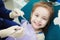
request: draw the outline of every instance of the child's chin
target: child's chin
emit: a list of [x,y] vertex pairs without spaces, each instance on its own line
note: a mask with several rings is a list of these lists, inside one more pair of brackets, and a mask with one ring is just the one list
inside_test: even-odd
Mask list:
[[39,27],[34,27],[34,29],[39,29]]

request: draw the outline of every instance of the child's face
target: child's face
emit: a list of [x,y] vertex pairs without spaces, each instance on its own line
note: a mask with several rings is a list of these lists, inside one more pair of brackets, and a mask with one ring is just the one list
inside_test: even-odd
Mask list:
[[31,23],[34,29],[38,30],[39,29],[45,27],[49,19],[50,14],[48,10],[49,9],[47,9],[43,7],[37,7],[33,12],[31,16]]

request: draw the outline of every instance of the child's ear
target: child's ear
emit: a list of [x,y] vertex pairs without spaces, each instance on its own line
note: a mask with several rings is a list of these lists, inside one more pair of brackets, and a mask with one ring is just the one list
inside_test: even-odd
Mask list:
[[54,24],[56,25],[60,25],[60,9],[58,12],[58,17],[54,18]]

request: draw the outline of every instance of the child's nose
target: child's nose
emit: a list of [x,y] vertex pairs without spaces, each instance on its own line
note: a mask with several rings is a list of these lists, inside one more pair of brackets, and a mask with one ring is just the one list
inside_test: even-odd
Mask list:
[[40,18],[36,20],[39,22],[41,22],[43,20]]

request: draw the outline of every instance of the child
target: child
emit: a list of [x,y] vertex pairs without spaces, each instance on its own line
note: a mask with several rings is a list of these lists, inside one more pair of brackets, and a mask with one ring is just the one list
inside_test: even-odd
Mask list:
[[[46,30],[49,24],[52,17],[53,13],[52,5],[50,3],[46,2],[41,2],[36,4],[35,4],[32,11],[31,17],[31,21],[32,27],[33,27],[35,31],[37,36],[37,40],[41,40],[45,38],[44,37],[42,38],[38,37],[42,34],[45,35],[42,33],[44,33],[48,30]],[[41,37],[42,37],[42,36],[41,35]]]
[[[34,32],[35,32],[36,36],[37,39],[35,39],[35,40],[44,40],[45,38],[44,34],[47,30],[46,30],[49,24],[50,24],[50,21],[52,19],[52,15],[53,15],[53,9],[51,4],[47,2],[39,2],[39,3],[37,3],[34,5],[33,10],[32,10],[31,19],[30,18],[31,26],[34,29]],[[25,35],[26,34],[26,31],[23,30],[25,32],[25,34],[23,33],[24,35],[22,36],[22,39],[20,39],[20,40],[30,40],[28,36],[28,39],[25,38],[25,39],[23,37],[25,35],[26,38],[26,35]],[[31,32],[32,30],[30,31],[30,34],[27,34],[27,35],[31,35]],[[27,22],[27,25],[29,27]],[[26,25],[23,25],[22,27]],[[15,35],[18,35],[14,33]],[[12,37],[15,37],[12,35]],[[16,40],[19,40],[19,39],[16,39]],[[31,39],[31,40],[34,40],[34,39]],[[29,31],[30,29],[28,29]],[[10,40],[10,38],[8,40]],[[32,35],[32,36],[34,36]],[[24,24],[24,23],[23,23]],[[12,39],[11,39],[12,40]]]

